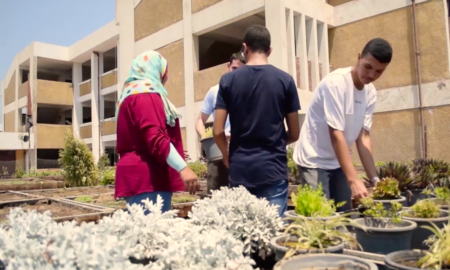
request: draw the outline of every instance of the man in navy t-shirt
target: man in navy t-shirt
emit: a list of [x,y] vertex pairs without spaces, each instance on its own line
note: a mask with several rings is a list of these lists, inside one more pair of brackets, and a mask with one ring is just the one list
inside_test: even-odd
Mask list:
[[[270,32],[263,26],[255,25],[248,28],[244,37],[242,51],[247,59],[247,65],[227,74],[223,75],[220,81],[216,105],[216,116],[213,131],[215,140],[223,155],[224,164],[229,168],[229,182],[232,187],[241,185],[245,187],[254,195],[260,198],[265,198],[271,203],[279,206],[280,217],[286,212],[287,205],[288,175],[286,146],[297,141],[300,131],[298,113],[300,106],[296,85],[292,77],[285,72],[269,64],[267,59],[271,52],[270,43]],[[231,137],[229,153],[224,131],[225,122],[228,114],[231,128]],[[284,121],[286,119],[288,130],[286,131]]]

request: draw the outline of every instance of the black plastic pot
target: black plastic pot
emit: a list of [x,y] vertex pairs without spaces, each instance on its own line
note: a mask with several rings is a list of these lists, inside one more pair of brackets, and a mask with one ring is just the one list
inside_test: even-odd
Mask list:
[[425,255],[423,251],[415,250],[416,251],[410,250],[401,250],[403,251],[399,251],[387,254],[385,257],[385,262],[386,266],[390,269],[397,270],[423,270],[423,269],[416,267],[406,266],[402,264],[399,263],[402,262],[411,262],[420,260],[424,255]]
[[374,203],[378,203],[379,202],[383,203],[384,206],[387,211],[389,211],[390,210],[392,205],[391,202],[398,202],[402,204],[402,205],[406,207],[407,205],[407,201],[406,197],[401,196],[399,199],[385,200],[379,200],[373,199]]
[[[443,209],[448,210],[450,207],[450,205],[443,204],[439,204],[439,206]],[[436,198],[430,198],[430,200],[434,200],[434,201],[438,202]]]
[[278,262],[275,266],[273,270],[308,270],[312,269],[316,270],[337,269],[347,269],[370,270],[378,270],[378,267],[373,263],[367,260],[363,259],[353,256],[341,254],[309,254],[307,255],[295,256],[291,258]]
[[[403,216],[403,220],[409,220],[413,221],[417,224],[417,228],[413,230],[411,242],[411,249],[417,249],[427,250],[430,248],[423,243],[429,236],[433,234],[430,230],[420,227],[425,226],[433,226],[429,223],[432,222],[439,228],[442,228],[448,221],[449,212],[441,209],[441,217],[435,218],[430,218],[428,219],[411,217],[407,216]],[[404,211],[408,211],[408,208],[404,208]]]
[[[325,221],[336,217],[339,216],[339,213],[334,213],[334,214],[328,217],[304,217],[308,220],[321,220]],[[302,216],[300,215],[299,215],[294,211],[296,210],[289,210],[291,211],[286,211],[284,215],[285,215],[286,219],[288,217],[298,218]],[[294,220],[286,220],[289,224],[294,222]]]
[[431,197],[428,195],[423,194],[422,195],[423,189],[413,189],[415,190],[410,190],[402,192],[401,195],[406,197],[407,201],[407,205],[408,207],[413,205],[419,200],[427,199]]
[[[411,249],[411,244],[412,232],[418,226],[415,222],[408,220],[402,220],[402,223],[392,223],[392,220],[387,218],[385,220],[373,218],[363,218],[354,220],[367,230],[365,231],[355,226],[356,239],[362,247],[364,252],[370,252],[384,255],[393,252],[401,250],[407,250]],[[386,228],[386,222],[393,227]]]
[[[285,255],[290,249],[290,248],[282,246],[276,242],[280,240],[285,242],[288,236],[287,235],[283,235],[281,236],[275,237],[271,239],[270,244],[271,248],[275,250],[276,258],[277,262],[283,259]],[[340,244],[336,246],[325,248],[324,250],[314,249],[300,249],[296,251],[297,255],[301,254],[318,253],[343,253],[343,251],[345,247],[345,242],[341,240]],[[290,236],[290,241],[297,241],[298,238],[294,236]]]

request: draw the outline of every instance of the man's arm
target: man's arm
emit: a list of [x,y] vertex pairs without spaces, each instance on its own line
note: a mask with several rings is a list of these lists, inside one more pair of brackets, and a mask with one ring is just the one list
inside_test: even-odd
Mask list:
[[293,79],[292,79],[288,87],[286,94],[286,102],[287,100],[286,109],[287,107],[286,116],[286,123],[288,128],[287,133],[287,145],[288,145],[297,141],[299,137],[300,131],[300,126],[299,121],[298,112],[301,108],[296,85]]
[[375,166],[372,151],[371,139],[369,131],[363,128],[357,140],[356,139],[356,144],[359,156],[361,160],[362,164],[369,179],[373,179],[374,177],[378,177]]
[[205,126],[204,126],[206,122],[210,115],[206,114],[207,113],[200,112],[198,118],[196,122],[196,130],[198,134],[201,138],[204,136],[205,132]]
[[211,88],[208,92],[203,101],[203,102],[198,118],[196,122],[196,130],[199,136],[202,138],[205,133],[205,127],[204,125],[211,114],[213,113],[214,109],[214,105],[213,103],[214,99],[213,88]]
[[225,134],[225,125],[228,113],[226,109],[216,109],[215,120],[214,126],[213,129],[213,133],[214,139],[223,156],[223,160],[225,165],[229,168],[228,157],[228,146]]
[[348,145],[342,131],[335,129],[329,125],[329,131],[332,144],[333,148],[342,170],[346,177],[352,192],[354,198],[358,199],[362,197],[367,197],[369,194],[362,181],[360,180],[352,163]]

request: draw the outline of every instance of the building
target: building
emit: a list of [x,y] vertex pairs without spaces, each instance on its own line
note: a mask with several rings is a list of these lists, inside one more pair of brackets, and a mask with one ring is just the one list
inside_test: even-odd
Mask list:
[[[266,25],[271,33],[273,52],[270,58],[270,63],[291,74],[296,81],[303,110],[298,113],[303,116],[316,86],[332,69],[349,66],[356,62],[358,54],[371,38],[380,37],[387,39],[393,46],[394,58],[387,71],[375,85],[378,91],[378,101],[373,123],[373,146],[376,161],[402,161],[421,156],[425,147],[428,156],[450,161],[450,140],[450,69],[448,4],[446,0],[416,0],[415,16],[412,15],[412,3],[408,1],[376,0],[135,0],[116,0],[116,19],[105,26],[69,47],[34,42],[16,56],[2,83],[3,120],[4,128],[0,141],[8,140],[7,144],[0,142],[0,150],[16,151],[16,159],[31,157],[31,167],[40,169],[53,166],[59,150],[62,146],[65,132],[72,131],[90,146],[96,159],[105,152],[111,153],[111,159],[115,159],[116,125],[114,121],[115,103],[134,57],[147,50],[157,50],[168,60],[171,75],[167,87],[171,101],[177,106],[182,116],[181,123],[184,146],[193,160],[200,154],[199,139],[195,131],[195,121],[204,96],[210,87],[216,84],[224,73],[229,56],[240,50],[242,37],[247,27],[253,24]],[[27,105],[27,84],[30,84],[34,123],[28,152],[28,143],[23,143],[24,119],[22,111]],[[423,123],[422,129],[417,83],[420,74]],[[418,43],[420,73],[416,72],[415,39]],[[417,25],[417,34],[414,30],[414,20]],[[356,154],[353,162],[359,163]]]

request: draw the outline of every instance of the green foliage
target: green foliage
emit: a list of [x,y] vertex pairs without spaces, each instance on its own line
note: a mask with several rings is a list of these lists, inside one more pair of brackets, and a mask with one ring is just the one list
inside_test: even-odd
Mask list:
[[297,194],[293,193],[291,195],[292,201],[295,207],[295,212],[299,215],[307,217],[328,217],[335,213],[337,207],[340,207],[345,204],[345,202],[341,202],[335,205],[334,200],[328,200],[324,194],[322,189],[322,185],[320,183],[317,189],[312,188],[308,185],[299,185],[297,190]]
[[420,218],[435,218],[440,217],[440,206],[435,203],[437,202],[430,200],[421,200],[417,202],[416,202],[405,215],[408,216]]
[[289,237],[293,236],[299,239],[295,242],[283,242],[284,245],[291,248],[286,254],[285,259],[295,254],[296,250],[301,249],[320,249],[323,253],[325,248],[338,245],[343,241],[351,243],[357,244],[356,239],[348,232],[347,227],[351,226],[360,228],[364,230],[362,226],[344,215],[342,215],[326,220],[327,221],[317,219],[309,220],[302,216],[295,218],[290,217],[285,220],[295,220],[286,229],[284,233]]
[[115,178],[116,168],[114,167],[107,167],[101,174],[101,184],[104,185],[114,185],[115,183]]
[[59,151],[59,162],[64,170],[63,175],[67,183],[71,186],[90,186],[98,184],[99,178],[95,164],[93,155],[91,151],[88,147],[82,140],[75,138],[71,132],[67,132],[64,142],[64,148]]
[[110,162],[109,158],[107,154],[105,154],[101,156],[97,163],[97,168],[101,171],[105,170],[106,168],[110,166]]
[[376,162],[375,163],[376,168],[377,167],[381,167],[385,165],[385,163],[380,161]]
[[425,252],[425,256],[421,258],[418,262],[418,267],[425,269],[450,269],[450,226],[447,222],[441,230],[433,223],[430,224],[433,226],[423,226],[421,227],[430,230],[433,234],[426,240],[423,242],[430,247],[429,251]]
[[434,190],[435,195],[437,200],[443,204],[450,204],[450,191],[448,187],[436,187]]
[[15,173],[15,178],[22,178],[25,174],[25,170],[24,172],[23,168],[19,167],[20,168],[16,168]]
[[188,167],[196,174],[198,178],[204,178],[205,174],[207,170],[207,167],[205,163],[200,161],[201,160],[197,160],[197,161],[188,163]]
[[172,199],[172,203],[181,203],[192,202],[198,199],[196,198],[198,197],[191,195],[185,195],[181,196],[173,196]]
[[415,188],[422,189],[432,185],[448,186],[450,183],[450,166],[448,163],[441,160],[431,159],[425,159],[421,158],[412,160],[412,171],[416,178],[413,184]]
[[[398,187],[400,191],[405,191],[411,188],[413,180],[413,175],[408,165],[396,162],[388,162],[379,167],[378,175],[380,179],[387,178],[391,178],[395,179],[398,183]],[[371,182],[367,178],[365,180]]]
[[377,186],[373,189],[372,197],[377,200],[384,200],[395,199],[399,198],[401,193],[399,189],[399,183],[393,178],[383,178],[382,180],[378,182]]
[[85,195],[78,197],[74,199],[75,201],[85,203],[90,203],[94,202],[94,200],[91,196]]
[[387,218],[391,218],[394,223],[401,223],[402,219],[402,215],[400,212],[403,206],[400,203],[396,202],[391,202],[391,208],[388,212],[384,207],[383,203],[379,202],[375,203],[372,198],[364,198],[360,200],[361,205],[366,209],[363,213],[365,216],[382,219]]
[[205,132],[203,136],[202,139],[207,138],[213,137],[213,131],[211,127],[207,128],[206,127]]
[[299,173],[297,164],[294,162],[293,157],[294,148],[291,146],[290,145],[287,149],[287,156],[288,164],[287,162],[289,172],[291,176],[295,177],[296,179],[299,175]]

